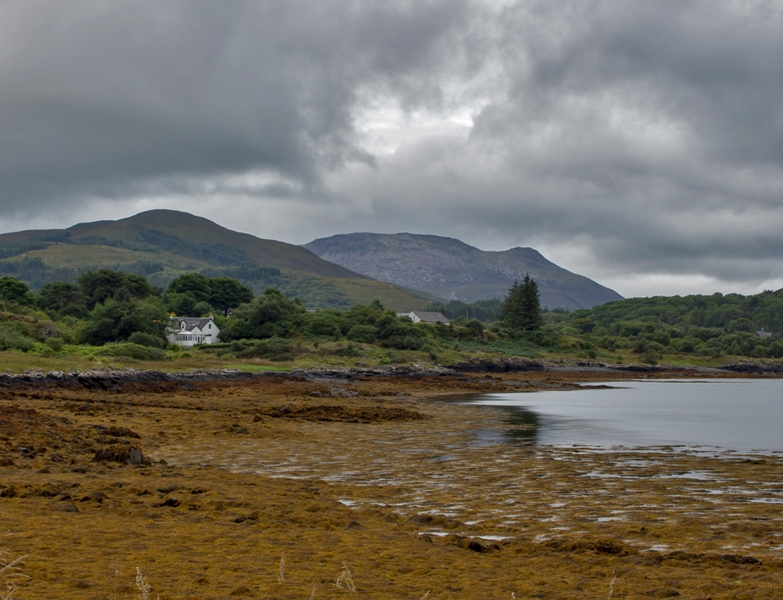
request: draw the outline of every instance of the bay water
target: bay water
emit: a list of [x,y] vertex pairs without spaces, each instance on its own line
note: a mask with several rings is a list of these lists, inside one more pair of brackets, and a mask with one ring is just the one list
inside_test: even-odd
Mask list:
[[783,451],[783,379],[701,379],[697,380],[642,380],[611,383],[609,389],[549,390],[531,392],[480,395],[469,399],[467,403],[494,406],[507,413],[509,421],[518,427],[506,432],[478,431],[480,443],[518,442],[558,446],[630,447],[671,446],[710,448],[725,451],[773,453]]

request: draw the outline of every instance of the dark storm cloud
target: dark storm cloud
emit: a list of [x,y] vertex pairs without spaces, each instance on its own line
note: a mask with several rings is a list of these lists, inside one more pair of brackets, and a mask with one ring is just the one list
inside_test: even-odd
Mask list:
[[461,2],[393,3],[277,0],[262,2],[135,1],[120,4],[77,0],[66,3],[26,1],[0,3],[3,58],[0,62],[0,196],[4,211],[30,206],[30,202],[51,203],[79,195],[126,196],[137,186],[141,194],[150,186],[178,186],[175,180],[260,169],[306,185],[318,185],[323,168],[333,168],[348,160],[372,161],[372,157],[354,144],[351,112],[358,85],[380,78],[403,83],[406,73],[432,64],[434,47],[465,13]]
[[690,275],[718,279],[728,288],[782,280],[783,176],[783,13],[776,2],[760,0],[567,0],[375,2],[281,0],[208,2],[25,2],[0,3],[0,215],[98,198],[121,207],[136,199],[175,199],[241,205],[249,215],[262,206],[273,229],[254,232],[302,242],[343,230],[410,230],[456,236],[483,247],[542,244],[582,258],[571,266],[588,274],[611,274],[615,281],[645,273],[676,278]]

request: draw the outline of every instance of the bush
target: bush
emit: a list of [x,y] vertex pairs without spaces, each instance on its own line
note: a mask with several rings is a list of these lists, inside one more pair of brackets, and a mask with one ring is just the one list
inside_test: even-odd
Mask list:
[[6,325],[0,327],[0,349],[4,350],[17,349],[26,352],[33,348],[35,344],[35,340],[26,336],[14,328]]
[[168,358],[164,349],[152,347],[149,348],[150,354],[150,360],[160,361],[163,360],[167,360]]
[[167,346],[167,341],[164,339],[148,333],[138,331],[131,334],[128,338],[128,342],[151,348],[162,349]]
[[293,360],[299,355],[303,353],[301,347],[283,339],[277,338],[272,338],[236,354],[240,358],[261,358],[277,362],[289,361]]
[[351,327],[346,335],[347,339],[361,343],[374,343],[377,339],[376,328],[371,325],[356,325]]
[[642,358],[642,362],[647,364],[654,365],[658,365],[658,355],[653,352],[646,352]]
[[131,343],[120,343],[116,344],[107,344],[94,353],[95,356],[101,356],[124,357],[140,360],[150,360],[151,356],[151,349],[142,345]]
[[339,346],[334,350],[334,354],[338,356],[349,357],[357,357],[362,356],[362,351],[361,347],[356,344],[350,343],[346,347]]
[[52,350],[56,352],[60,352],[65,344],[63,340],[59,338],[49,338],[45,340],[45,344]]

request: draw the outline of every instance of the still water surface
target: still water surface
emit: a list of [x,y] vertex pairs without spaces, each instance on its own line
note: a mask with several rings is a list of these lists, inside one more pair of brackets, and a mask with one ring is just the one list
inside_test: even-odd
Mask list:
[[622,446],[632,447],[665,445],[714,447],[723,450],[772,452],[783,451],[783,380],[686,380],[628,381],[612,384],[612,389],[554,390],[529,393],[493,394],[474,397],[468,403],[496,406],[507,412],[511,424],[526,426],[507,432],[480,432],[480,438],[487,442],[511,441],[560,446],[567,445],[584,445],[601,447]]

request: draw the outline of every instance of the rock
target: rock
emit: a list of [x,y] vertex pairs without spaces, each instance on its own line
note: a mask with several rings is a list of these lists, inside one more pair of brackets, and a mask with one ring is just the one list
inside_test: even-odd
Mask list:
[[475,539],[464,538],[458,540],[457,545],[458,547],[479,553],[487,553],[500,550],[499,544],[487,544]]
[[122,427],[110,427],[101,433],[103,433],[106,435],[114,437],[125,437],[139,439],[142,437],[139,434],[133,431],[128,428]]
[[252,595],[252,591],[246,586],[241,586],[234,589],[229,595],[232,596],[247,596]]
[[55,506],[55,510],[59,512],[72,513],[78,513],[80,512],[76,505],[72,502],[62,502]]
[[130,465],[143,464],[143,455],[142,450],[134,446],[122,445],[117,444],[109,446],[97,451],[92,461],[99,462],[115,462],[124,463]]
[[95,491],[83,496],[80,500],[80,502],[95,502],[101,505],[109,497],[99,491]]
[[677,590],[671,589],[655,589],[649,591],[644,594],[647,596],[657,598],[668,598],[677,597],[681,595]]

